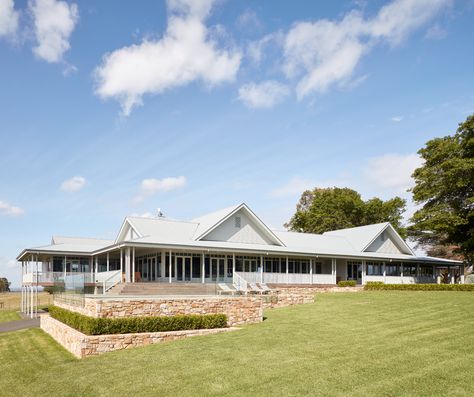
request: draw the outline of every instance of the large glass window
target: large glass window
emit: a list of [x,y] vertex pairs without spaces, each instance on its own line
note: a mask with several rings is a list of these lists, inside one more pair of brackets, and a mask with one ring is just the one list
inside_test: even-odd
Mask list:
[[400,270],[400,265],[396,263],[388,263],[390,264],[386,264],[386,276],[399,276],[401,275]]
[[417,272],[417,267],[415,264],[405,263],[403,266],[403,272],[404,276],[416,276]]
[[366,270],[366,274],[376,276],[383,275],[383,264],[379,262],[366,262],[367,269]]

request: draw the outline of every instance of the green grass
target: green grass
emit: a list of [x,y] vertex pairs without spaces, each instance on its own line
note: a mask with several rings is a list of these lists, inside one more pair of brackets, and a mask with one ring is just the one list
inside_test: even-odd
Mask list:
[[0,310],[0,323],[12,321],[17,320],[21,318],[16,310]]
[[316,303],[266,311],[267,320],[262,323],[245,327],[239,331],[190,339],[112,353],[80,360],[75,359],[39,329],[0,334],[0,388],[2,395],[36,395],[87,396],[91,395],[190,396],[319,396],[474,396],[474,379],[471,374],[474,361],[474,295],[466,292],[421,292],[385,291],[327,294],[317,295]]

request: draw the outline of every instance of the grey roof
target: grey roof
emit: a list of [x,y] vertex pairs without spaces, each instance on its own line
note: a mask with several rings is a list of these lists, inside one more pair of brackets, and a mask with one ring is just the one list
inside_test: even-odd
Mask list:
[[[188,221],[173,220],[161,217],[155,218],[127,217],[122,225],[128,224],[134,228],[138,236],[132,240],[116,241],[85,238],[53,237],[52,245],[34,248],[30,250],[53,252],[81,252],[90,254],[115,249],[121,244],[163,247],[178,247],[182,249],[202,249],[232,252],[246,252],[263,255],[269,253],[295,255],[332,256],[336,257],[386,259],[411,261],[418,260],[429,262],[450,263],[457,262],[426,257],[417,257],[412,254],[392,254],[363,251],[381,232],[392,225],[384,223],[327,232],[321,235],[316,234],[281,231],[274,231],[267,228],[245,204],[240,204]],[[243,207],[247,208],[250,214],[274,236],[275,244],[260,244],[240,243],[225,241],[204,241],[198,239],[235,211]],[[403,240],[397,235],[401,241],[409,248]]]

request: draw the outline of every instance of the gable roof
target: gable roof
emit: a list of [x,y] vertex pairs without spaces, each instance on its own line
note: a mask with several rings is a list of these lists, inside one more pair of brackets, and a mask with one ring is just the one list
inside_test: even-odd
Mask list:
[[241,210],[245,211],[249,217],[266,237],[276,245],[281,246],[285,245],[281,239],[259,219],[257,215],[244,203],[223,209],[194,219],[191,222],[198,224],[194,237],[196,241],[201,240],[222,224],[234,214]]
[[389,222],[375,224],[331,231],[323,233],[323,235],[330,236],[338,236],[343,237],[349,241],[357,251],[362,252],[366,251],[369,247],[383,232],[387,230],[401,248],[404,253],[410,255],[415,255],[411,249]]

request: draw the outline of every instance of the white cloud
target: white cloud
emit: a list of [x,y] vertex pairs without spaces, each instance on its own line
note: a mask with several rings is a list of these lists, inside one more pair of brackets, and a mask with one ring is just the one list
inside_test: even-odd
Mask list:
[[368,160],[367,165],[364,171],[365,178],[367,179],[368,183],[373,185],[377,188],[394,191],[396,193],[403,193],[409,188],[413,186],[413,180],[411,176],[416,168],[420,167],[424,161],[416,154],[409,154],[405,155],[399,154],[387,154],[381,156],[375,157]]
[[404,117],[405,116],[399,115],[401,116],[395,116],[391,118],[391,121],[395,122],[399,122],[403,121]]
[[5,36],[12,36],[17,32],[19,19],[19,12],[14,9],[14,4],[13,0],[0,0],[0,37]]
[[265,81],[259,84],[253,83],[246,84],[239,88],[239,94],[238,98],[247,106],[251,108],[269,108],[281,102],[289,93],[288,87],[276,81]]
[[101,65],[95,69],[95,74],[97,83],[96,94],[105,99],[113,98],[119,101],[124,115],[129,115],[133,108],[142,104],[142,99],[145,94],[158,94],[170,89],[186,85],[194,81],[202,81],[211,87],[220,83],[233,81],[240,67],[241,55],[239,51],[221,48],[210,33],[204,22],[211,10],[214,1],[171,0],[167,2],[170,14],[167,29],[161,40],[145,40],[140,44],[124,47],[105,55]]
[[69,4],[65,1],[51,0],[31,0],[29,3],[29,8],[33,17],[35,34],[38,45],[33,48],[34,54],[39,58],[51,63],[62,62],[64,53],[70,48],[69,39],[77,23],[79,17],[77,5],[75,3]]
[[248,9],[247,9],[239,16],[237,20],[237,24],[240,28],[248,30],[249,29],[259,29],[263,26],[259,19],[255,11]]
[[12,205],[7,202],[4,201],[0,201],[0,215],[13,216],[20,216],[24,214],[24,210],[22,208],[15,206]]
[[341,21],[319,20],[312,22],[298,22],[290,29],[285,38],[283,47],[284,51],[284,71],[288,78],[298,78],[297,89],[297,95],[299,100],[311,93],[322,93],[335,85],[344,84],[353,77],[354,72],[361,59],[375,44],[386,42],[392,45],[400,44],[407,36],[411,32],[429,21],[443,8],[450,4],[452,0],[396,0],[391,3],[382,7],[373,19],[365,19],[360,11],[354,10],[343,17]]
[[178,189],[183,187],[186,185],[187,181],[186,177],[182,176],[177,177],[169,177],[161,179],[157,179],[151,178],[142,180],[140,187],[140,190],[138,195],[134,197],[133,202],[137,204],[141,202],[147,198],[159,192],[166,192]]
[[292,196],[299,197],[306,190],[311,190],[316,187],[320,188],[339,187],[349,187],[349,182],[344,179],[336,179],[332,180],[318,181],[310,179],[302,178],[298,176],[295,176],[286,183],[274,189],[270,192],[270,196],[275,198],[288,197]]
[[86,183],[86,179],[84,177],[80,176],[75,176],[61,183],[60,189],[67,192],[76,192],[80,190],[84,187]]

